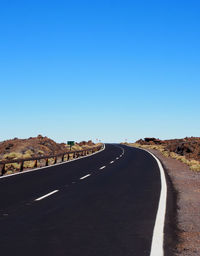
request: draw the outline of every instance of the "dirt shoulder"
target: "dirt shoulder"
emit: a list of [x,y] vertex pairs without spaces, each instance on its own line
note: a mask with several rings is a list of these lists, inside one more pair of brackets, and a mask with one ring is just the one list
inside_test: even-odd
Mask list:
[[147,149],[151,152],[157,156],[161,161],[172,184],[177,196],[176,201],[177,206],[174,210],[174,216],[176,216],[177,224],[177,229],[176,226],[174,232],[177,236],[177,242],[173,246],[174,255],[189,256],[200,256],[200,192],[200,173],[198,172],[191,171],[187,165],[181,162],[170,157],[166,157],[162,155],[162,153],[157,150],[153,149]]

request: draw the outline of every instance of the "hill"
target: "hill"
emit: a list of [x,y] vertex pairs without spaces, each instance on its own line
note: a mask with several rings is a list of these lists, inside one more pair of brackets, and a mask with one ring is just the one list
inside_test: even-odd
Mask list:
[[[70,149],[70,148],[67,144],[63,143],[57,143],[51,139],[47,137],[44,137],[40,135],[36,136],[38,137],[31,137],[27,139],[20,139],[16,138],[4,141],[0,143],[0,160],[8,159],[27,158],[40,156],[47,155],[57,154],[71,150]],[[87,141],[89,142],[82,141],[84,142],[76,143],[72,148],[72,150],[80,150],[86,148],[91,147],[95,145],[92,141]]]

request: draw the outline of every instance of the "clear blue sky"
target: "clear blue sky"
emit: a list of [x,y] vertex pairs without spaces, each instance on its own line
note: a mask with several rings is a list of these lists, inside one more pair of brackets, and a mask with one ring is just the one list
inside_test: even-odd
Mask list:
[[58,141],[74,140],[78,141],[98,138],[106,142],[121,142],[126,138],[131,141],[148,136],[163,138],[178,138],[188,136],[200,136],[200,2],[180,0],[141,1],[113,0],[86,1],[34,0],[25,1],[1,0],[0,5],[0,97],[1,102],[0,115],[0,140],[16,137],[23,138],[40,134],[48,136]]

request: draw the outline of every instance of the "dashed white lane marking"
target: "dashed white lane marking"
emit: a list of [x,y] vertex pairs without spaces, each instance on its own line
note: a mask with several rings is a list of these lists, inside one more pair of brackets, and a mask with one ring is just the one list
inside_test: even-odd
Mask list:
[[122,154],[120,155],[124,155],[124,151],[125,152],[123,148],[122,147],[118,147],[122,150]]
[[106,168],[106,166],[102,166],[102,167],[98,169],[101,170],[105,168]]
[[84,176],[79,179],[82,180],[92,175],[90,174],[88,174]]
[[118,158],[117,156],[116,160],[120,159]]
[[111,161],[110,164],[114,163],[114,161]]
[[55,190],[43,196],[36,199],[34,200],[37,201],[42,200],[43,199],[59,191],[60,190]]

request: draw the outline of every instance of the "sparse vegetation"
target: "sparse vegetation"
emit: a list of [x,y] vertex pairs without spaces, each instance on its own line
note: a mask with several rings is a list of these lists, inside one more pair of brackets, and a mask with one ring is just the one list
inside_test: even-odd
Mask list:
[[190,167],[191,170],[196,171],[200,171],[200,161],[192,159],[187,159],[186,156],[183,156],[178,154],[174,152],[169,152],[171,151],[167,150],[165,145],[142,145],[139,143],[123,143],[131,146],[146,149],[154,149],[159,151],[166,157],[171,157],[182,162],[186,164]]
[[6,173],[10,172],[8,173],[13,173],[17,171],[19,171],[20,167],[20,164],[18,163],[13,163],[9,164],[7,164],[5,165],[5,169]]
[[[0,144],[0,160],[10,160],[25,159],[43,156],[46,155],[52,155],[61,154],[70,150],[70,146],[64,143],[57,143],[49,138],[39,135],[35,138],[31,137],[28,139],[17,139],[17,138],[10,140],[5,141]],[[73,151],[77,151],[94,147],[95,144],[91,141],[85,142],[76,143],[71,149]],[[5,165],[5,170],[6,174],[17,172],[20,170],[21,164],[19,163],[11,163]],[[36,161],[24,161],[23,168],[28,169],[32,168],[36,165]],[[37,167],[41,167],[46,165],[46,160],[42,159],[37,161]],[[56,158],[49,158],[48,162],[49,165],[54,164]],[[73,154],[70,154],[69,159],[73,159]],[[61,157],[58,157],[57,162],[61,162]],[[67,154],[64,160],[68,159]],[[95,145],[97,146],[101,144],[101,143]],[[0,166],[1,171],[2,166]]]
[[23,154],[16,152],[9,152],[11,153],[4,154],[2,158],[3,159],[7,160],[11,160],[18,159],[23,157]]

